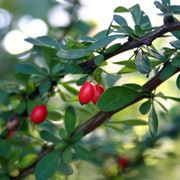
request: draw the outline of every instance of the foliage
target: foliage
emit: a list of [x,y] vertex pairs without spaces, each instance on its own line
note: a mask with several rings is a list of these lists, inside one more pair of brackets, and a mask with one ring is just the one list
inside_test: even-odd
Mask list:
[[[29,37],[24,40],[33,45],[33,48],[27,53],[27,57],[23,58],[14,57],[18,63],[14,66],[14,77],[13,82],[4,81],[0,82],[0,131],[0,176],[6,179],[14,177],[20,178],[28,168],[35,167],[34,173],[37,180],[45,179],[70,175],[76,170],[72,162],[78,162],[79,158],[100,167],[102,162],[98,162],[108,155],[116,157],[118,153],[118,147],[115,141],[110,142],[99,139],[95,136],[83,139],[84,136],[92,131],[98,126],[104,122],[104,130],[113,134],[128,134],[134,127],[138,126],[149,127],[150,136],[143,142],[144,146],[137,150],[137,156],[134,155],[129,167],[133,168],[142,157],[145,149],[155,145],[156,141],[163,135],[163,128],[161,129],[157,107],[161,107],[163,111],[168,112],[167,108],[163,104],[161,100],[171,100],[179,102],[180,98],[176,97],[167,96],[162,93],[156,93],[156,88],[175,74],[179,72],[180,68],[180,35],[179,37],[180,24],[175,15],[179,14],[180,5],[171,5],[170,0],[163,0],[160,2],[155,0],[155,6],[160,10],[164,20],[164,25],[155,28],[151,23],[150,19],[141,8],[138,3],[130,8],[120,6],[115,9],[113,18],[108,29],[102,31],[91,37],[87,35],[91,28],[88,23],[77,21],[78,15],[71,14],[72,9],[77,12],[76,7],[80,7],[80,1],[69,2],[67,12],[72,15],[70,24],[62,30],[62,37],[58,37],[55,29],[51,27],[49,35],[35,38]],[[92,104],[81,106],[78,101],[78,88],[87,81],[91,81],[102,84],[107,88],[100,98],[96,106]],[[116,120],[111,116],[119,111],[143,99],[146,98],[146,101],[140,103],[139,111],[144,119],[133,116],[124,120]],[[42,104],[46,104],[48,111],[48,115],[45,121],[39,125],[35,125],[30,122],[29,115],[34,107]],[[136,48],[127,60],[120,60],[112,63],[120,68],[116,74],[111,74],[105,70],[106,60],[118,54]],[[132,73],[141,76],[145,76],[150,79],[143,86],[137,83],[123,83],[123,85],[116,85],[117,79],[122,79]],[[164,36],[169,31],[176,40],[170,40],[168,47],[156,48],[153,43],[156,38]],[[131,14],[134,26],[129,25],[123,13]],[[180,90],[180,74],[176,78],[176,86]],[[2,2],[3,7],[10,10],[7,2]],[[12,10],[15,21],[17,12]],[[138,145],[142,143],[137,139],[135,143]],[[1,56],[5,56],[8,53],[4,51]],[[44,18],[45,9],[40,18]],[[29,3],[23,3],[26,8]],[[89,121],[85,120],[93,116]],[[9,31],[7,29],[3,36]],[[51,3],[46,6],[52,6]],[[131,136],[135,137],[135,133]],[[146,143],[150,143],[149,147]],[[172,27],[176,28],[174,31]],[[37,13],[38,16],[39,7]]]

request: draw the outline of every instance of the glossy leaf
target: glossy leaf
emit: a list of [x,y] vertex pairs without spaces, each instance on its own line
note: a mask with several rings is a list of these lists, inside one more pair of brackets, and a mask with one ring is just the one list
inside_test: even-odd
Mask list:
[[140,73],[145,74],[149,73],[152,69],[152,66],[150,61],[146,55],[142,54],[142,52],[138,52],[138,53],[135,59],[135,63],[137,68]]
[[40,132],[40,137],[46,141],[54,143],[57,143],[61,140],[55,136],[51,133],[47,131],[43,130]]
[[76,59],[84,57],[89,55],[91,51],[87,49],[75,49],[67,50],[61,49],[57,54],[58,57],[65,59]]
[[149,127],[149,128],[151,136],[154,136],[152,137],[156,136],[156,135],[158,131],[158,118],[155,110],[153,106],[149,115],[149,121],[148,119]]
[[167,80],[169,78],[175,73],[176,69],[176,68],[170,65],[166,67],[160,72],[160,76],[159,76],[162,81]]
[[125,25],[126,27],[128,25],[126,20],[124,20],[126,19],[119,15],[114,15],[113,18],[115,22],[121,26]]
[[111,111],[115,110],[120,109],[132,102],[137,98],[141,96],[142,94],[135,91],[126,87],[120,86],[115,86],[117,87],[112,87],[106,90],[100,98],[97,104],[97,105],[100,110],[108,112]]
[[82,159],[88,160],[92,159],[92,157],[89,151],[87,150],[83,147],[77,144],[76,143],[73,147],[77,156]]
[[60,152],[58,151],[54,151],[52,152],[51,152],[46,155],[41,159],[40,160],[36,166],[35,170],[35,174],[36,180],[47,180],[52,177],[55,172],[57,168],[58,163],[60,159]]
[[70,135],[73,131],[75,129],[76,121],[76,115],[75,111],[73,107],[69,106],[66,110],[65,115],[65,122],[64,120],[66,130],[68,131],[66,132]]
[[176,84],[179,90],[180,88],[180,75],[177,77]]
[[141,104],[140,109],[139,109],[142,114],[146,114],[150,111],[151,107],[151,102],[152,101],[149,100],[145,101],[145,102]]

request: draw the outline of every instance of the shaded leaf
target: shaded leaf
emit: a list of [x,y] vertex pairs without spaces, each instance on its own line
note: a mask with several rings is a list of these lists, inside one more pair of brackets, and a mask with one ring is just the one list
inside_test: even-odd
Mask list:
[[40,137],[46,141],[54,143],[57,143],[61,140],[55,136],[51,133],[47,131],[43,130],[40,132]]
[[36,166],[35,170],[35,174],[36,180],[47,180],[52,177],[55,172],[57,168],[58,163],[60,159],[60,155],[59,151],[54,151],[52,152],[51,152],[46,155],[41,159],[40,160]]
[[130,126],[138,126],[147,125],[147,122],[143,120],[139,119],[131,119],[127,120],[123,120],[119,121],[109,122],[111,124],[122,124]]
[[92,159],[92,157],[89,151],[87,150],[83,147],[77,144],[76,143],[73,147],[77,156],[82,159],[88,160]]
[[140,109],[139,109],[142,114],[146,114],[150,111],[151,107],[151,100],[149,100],[145,101],[145,102],[141,104]]
[[66,130],[67,130],[68,135],[69,135],[74,131],[76,123],[76,115],[75,111],[73,107],[69,106],[66,110],[65,115],[65,122],[64,120]]

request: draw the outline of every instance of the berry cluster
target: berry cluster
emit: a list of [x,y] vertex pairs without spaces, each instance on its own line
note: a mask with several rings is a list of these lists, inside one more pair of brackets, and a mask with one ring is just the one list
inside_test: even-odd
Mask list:
[[79,100],[80,104],[87,104],[92,101],[93,104],[96,104],[100,97],[104,91],[104,87],[99,84],[94,85],[93,83],[89,82],[85,82],[80,89],[79,96]]

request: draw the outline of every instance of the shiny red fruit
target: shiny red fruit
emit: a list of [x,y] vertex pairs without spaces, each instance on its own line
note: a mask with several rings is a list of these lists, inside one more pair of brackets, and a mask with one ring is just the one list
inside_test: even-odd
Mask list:
[[122,156],[118,158],[117,162],[119,166],[119,167],[123,169],[124,168],[128,165],[129,160],[126,156]]
[[89,82],[85,82],[87,83],[84,83],[80,90],[79,95],[79,100],[80,104],[83,104],[81,105],[89,103],[92,99],[94,95],[95,91],[95,86],[91,83]]
[[33,123],[38,124],[44,121],[46,118],[48,114],[48,113],[47,109],[45,105],[39,105],[37,106],[33,109],[31,113],[30,118]]
[[95,90],[96,88],[94,95],[92,99],[93,104],[96,104],[100,97],[104,91],[104,87],[98,84],[96,85],[95,86]]

